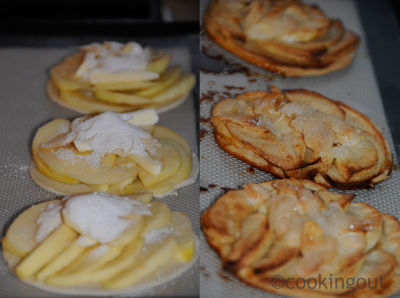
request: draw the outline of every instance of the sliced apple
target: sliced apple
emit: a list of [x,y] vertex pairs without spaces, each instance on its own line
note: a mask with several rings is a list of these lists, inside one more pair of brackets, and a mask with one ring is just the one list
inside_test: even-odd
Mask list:
[[94,269],[92,268],[89,269],[85,268],[87,270],[76,271],[70,274],[66,273],[53,276],[46,280],[46,283],[57,286],[72,286],[90,284],[97,283],[101,281],[106,280],[117,274],[122,271],[134,266],[134,264],[138,262],[138,257],[140,253],[143,246],[143,240],[137,239],[126,246],[120,255],[116,258],[100,267]]
[[141,89],[150,88],[156,85],[158,85],[157,84],[156,80],[152,80],[150,81],[140,81],[120,82],[109,83],[99,84],[95,85],[92,89],[95,91],[96,90],[120,91],[136,90]]
[[187,262],[192,260],[194,254],[195,246],[195,241],[191,222],[188,216],[184,213],[174,211],[176,212],[172,212],[172,225],[178,244],[179,248],[175,256],[175,259],[181,262]]
[[162,181],[175,174],[179,168],[181,161],[181,156],[179,151],[174,144],[166,140],[160,140],[161,146],[158,152],[161,156],[161,161],[162,167],[160,172],[157,176],[151,173],[145,169],[141,168],[142,167],[138,168],[138,176],[143,184],[146,188],[150,187]]
[[55,119],[51,121],[40,127],[37,131],[34,137],[32,144],[32,151],[36,153],[39,149],[40,145],[48,142],[54,139],[54,137],[59,135],[62,133],[69,132],[71,124],[70,121],[63,119]]
[[44,240],[29,254],[16,266],[15,271],[18,277],[22,279],[25,279],[33,275],[44,266],[53,258],[59,254],[69,244],[77,237],[77,233],[73,230],[64,224],[63,224],[54,231]]
[[192,74],[183,74],[175,83],[163,92],[160,94],[153,97],[152,96],[151,102],[154,104],[158,104],[170,102],[187,94],[188,94],[195,84],[195,76]]
[[157,201],[156,201],[152,203],[151,204],[150,210],[152,214],[150,217],[146,217],[145,220],[145,226],[143,231],[143,235],[149,231],[156,229],[160,229],[168,226],[171,222],[172,216],[171,211],[168,206],[164,203]]
[[144,156],[129,155],[129,159],[130,158],[142,168],[146,170],[150,173],[154,175],[159,175],[161,172],[162,167],[162,163],[161,161],[156,159],[149,156],[142,157]]
[[152,60],[147,67],[147,70],[153,72],[159,73],[160,74],[164,72],[167,68],[169,64],[171,59],[171,55],[169,54],[164,54]]
[[111,184],[118,183],[129,178],[136,176],[138,170],[134,167],[126,168],[118,167],[114,167],[100,164],[98,167],[93,167],[86,155],[81,155],[68,148],[63,148],[63,153],[69,157],[65,158],[57,156],[57,152],[52,150],[41,150],[38,152],[38,156],[46,165],[51,171],[59,175],[67,176],[87,184]]
[[79,181],[70,177],[65,176],[63,175],[57,174],[50,170],[45,164],[38,156],[37,158],[37,154],[33,154],[33,162],[37,170],[40,172],[44,175],[58,182],[69,184],[74,184],[79,183]]
[[[175,186],[189,177],[191,171],[192,165],[192,157],[188,155],[186,151],[182,147],[178,147],[181,155],[181,162],[179,167],[176,173],[168,178],[150,187],[146,189],[154,194],[152,195],[161,195],[170,192]],[[128,187],[127,185],[127,189],[129,189]]]
[[186,140],[181,136],[172,130],[168,128],[161,126],[157,126],[157,124],[154,128],[152,135],[156,138],[159,139],[165,139],[176,142],[179,146],[177,147],[182,147],[190,156],[191,154],[191,150],[190,146]]
[[[107,250],[103,254],[99,255],[95,252],[97,251],[101,245],[96,246],[91,248],[87,248],[83,254],[81,255],[62,271],[58,274],[73,275],[78,272],[90,272],[97,269],[101,267],[105,264],[113,260],[119,256],[123,250],[125,246],[118,246],[110,245]],[[51,276],[45,282],[47,283]]]
[[[85,113],[97,113],[109,111],[118,112],[127,112],[133,110],[132,105],[113,104],[100,101],[96,98],[90,95],[91,94],[86,94],[79,90],[60,90],[59,95],[57,98],[59,100],[67,106],[69,107]],[[140,108],[141,106],[136,107]]]
[[58,272],[69,265],[71,263],[85,251],[86,247],[80,246],[78,240],[75,240],[72,244],[54,258],[42,269],[35,276],[37,280],[42,281],[48,277]]
[[117,238],[113,244],[114,245],[124,246],[136,240],[145,227],[145,220],[144,216],[141,216],[135,215],[135,219],[131,226],[122,233],[122,235]]
[[157,79],[159,78],[159,73],[147,70],[131,72],[123,72],[113,73],[109,72],[99,69],[93,69],[89,74],[89,82],[95,85],[98,84],[106,84],[122,82],[130,82],[145,81]]
[[74,77],[74,75],[80,66],[82,61],[84,57],[84,53],[78,53],[67,58],[61,63],[57,65],[50,70],[50,74],[51,78],[57,87],[61,89],[67,90],[86,89],[90,88],[90,83],[86,81]]
[[156,95],[161,93],[176,82],[180,78],[181,74],[181,70],[177,67],[167,69],[164,73],[162,73],[160,77],[157,81],[157,84],[149,88],[146,88],[139,91],[136,91],[134,94],[138,96],[148,97],[152,97]]
[[108,192],[119,195],[121,195],[125,194],[125,190],[126,186],[132,183],[136,178],[137,177],[131,177],[118,183],[108,185]]
[[148,98],[141,96],[128,93],[126,93],[115,91],[111,91],[98,89],[94,91],[94,96],[99,100],[103,102],[114,104],[138,105],[148,105],[152,104],[152,100]]
[[51,201],[43,202],[32,206],[26,210],[21,213],[12,223],[8,229],[6,234],[2,241],[3,249],[8,251],[13,254],[19,257],[23,257],[27,255],[38,244],[35,239],[38,226],[36,222],[42,212],[47,209],[48,205],[54,203],[59,203],[59,200],[53,200]]
[[111,289],[117,289],[127,287],[143,280],[149,276],[161,267],[171,261],[178,250],[178,246],[177,242],[173,236],[170,236],[162,241],[155,243],[149,247],[147,247],[139,257],[140,261],[137,265],[121,272],[115,276],[101,283],[104,288]]
[[151,192],[138,192],[138,193],[127,195],[129,198],[141,201],[144,203],[148,203],[152,200],[153,196]]

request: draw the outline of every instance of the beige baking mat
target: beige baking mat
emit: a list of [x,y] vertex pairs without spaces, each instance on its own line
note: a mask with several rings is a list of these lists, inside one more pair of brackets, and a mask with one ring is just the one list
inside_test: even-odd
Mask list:
[[[256,169],[228,154],[218,147],[213,137],[213,130],[209,119],[211,109],[217,101],[247,91],[266,90],[268,84],[273,84],[283,89],[305,88],[317,91],[330,98],[344,102],[370,117],[381,129],[383,133],[389,141],[394,152],[393,144],[371,62],[367,48],[365,37],[354,2],[349,0],[317,0],[311,2],[319,4],[329,16],[342,19],[346,27],[361,35],[362,40],[354,62],[347,68],[331,74],[319,77],[299,78],[280,78],[247,63],[227,52],[208,39],[205,34],[201,34],[201,46],[206,48],[209,55],[217,56],[221,55],[234,66],[229,69],[242,68],[243,73],[228,73],[216,74],[201,72],[200,77],[200,117],[201,121],[200,162],[200,209],[204,210],[228,189],[235,188],[251,182],[256,183],[273,179],[272,175]],[[232,298],[241,297],[271,297],[275,295],[244,285],[231,275],[222,270],[220,261],[215,252],[209,247],[201,232],[201,248],[200,289],[201,297],[228,297]],[[356,201],[365,201],[383,212],[392,214],[400,219],[400,176],[398,170],[394,170],[390,179],[376,185],[375,189],[354,191],[357,196]],[[206,1],[201,1],[203,12],[206,6]]]
[[[37,128],[54,118],[67,118],[72,119],[80,115],[62,108],[48,98],[45,89],[49,68],[77,49],[71,48],[1,48],[0,53],[0,94],[1,98],[0,121],[1,148],[0,153],[0,225],[2,236],[14,217],[24,209],[36,202],[53,199],[55,195],[37,186],[29,176],[28,169],[31,162],[31,144],[33,136]],[[173,110],[161,114],[159,124],[168,127],[186,138],[193,150],[197,152],[197,143],[194,99],[190,95],[185,103]],[[147,296],[197,296],[199,285],[198,262],[181,276],[166,284],[154,287],[141,293]],[[32,287],[19,281],[6,266],[2,257],[0,257],[0,297],[55,297],[55,293],[48,293]],[[199,193],[198,180],[197,182],[178,190],[178,196],[169,196],[160,200],[167,203],[172,210],[178,210],[187,213],[192,220],[195,232],[199,229],[199,208],[198,201]],[[165,51],[173,55],[172,64],[180,65],[185,71],[191,71],[191,58],[188,48],[166,48]]]

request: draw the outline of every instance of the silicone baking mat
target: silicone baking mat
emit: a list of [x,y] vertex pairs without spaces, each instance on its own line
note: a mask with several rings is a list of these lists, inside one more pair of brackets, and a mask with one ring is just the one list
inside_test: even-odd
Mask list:
[[[208,55],[221,58],[231,64],[224,73],[217,74],[205,72],[200,73],[200,173],[200,210],[206,209],[229,188],[238,188],[243,184],[260,182],[273,179],[272,175],[253,168],[225,152],[214,141],[212,125],[209,120],[211,109],[217,101],[247,91],[266,90],[269,84],[273,84],[282,89],[304,88],[316,91],[330,98],[344,102],[370,117],[380,128],[391,145],[393,154],[394,150],[393,144],[371,62],[362,28],[355,3],[348,0],[316,0],[307,2],[316,3],[331,17],[341,18],[346,27],[361,35],[361,43],[354,62],[347,68],[334,73],[318,77],[298,78],[283,78],[270,73],[243,61],[221,48],[209,39],[205,33],[201,34],[201,47]],[[246,285],[230,274],[222,270],[220,261],[216,254],[208,245],[201,232],[200,297],[273,297],[274,295]],[[400,175],[396,165],[391,178],[377,185],[374,189],[353,191],[357,195],[356,200],[367,202],[383,212],[392,214],[400,219]],[[207,5],[206,1],[202,1],[202,12]]]
[[[28,168],[31,162],[31,144],[34,134],[38,127],[55,118],[65,118],[72,119],[80,115],[62,108],[48,98],[45,91],[49,68],[57,63],[77,49],[72,47],[69,48],[0,48],[0,86],[1,94],[0,123],[1,142],[0,161],[0,227],[3,235],[13,218],[27,207],[37,202],[53,199],[55,195],[41,188],[33,182],[28,173]],[[171,128],[187,139],[193,149],[197,154],[197,126],[195,118],[195,109],[193,97],[189,96],[186,102],[174,110],[161,114],[159,124]],[[199,281],[198,272],[198,264],[196,264],[182,276],[167,284],[156,287],[145,293],[150,296],[198,296]],[[55,297],[55,294],[41,291],[23,283],[17,279],[7,267],[4,260],[0,257],[0,297]],[[192,220],[195,232],[199,229],[199,207],[198,203],[199,191],[198,181],[177,191],[179,196],[169,196],[160,200],[165,202],[174,210],[179,210],[188,214]],[[180,65],[185,71],[191,71],[191,57],[187,48],[166,48],[165,51],[173,55],[172,64]]]

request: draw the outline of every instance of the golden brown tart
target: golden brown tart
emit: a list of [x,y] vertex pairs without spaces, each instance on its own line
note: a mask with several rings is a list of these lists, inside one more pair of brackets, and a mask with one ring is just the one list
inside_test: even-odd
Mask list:
[[[308,297],[340,296],[361,297],[377,297],[388,296],[399,290],[400,256],[400,222],[392,216],[382,213],[366,203],[351,203],[355,195],[334,193],[308,180],[284,179],[256,184],[245,185],[243,190],[230,191],[218,199],[202,216],[202,227],[209,243],[218,253],[222,260],[224,267],[246,283],[262,289],[284,295]],[[305,281],[317,280],[325,278],[325,285],[313,282],[303,287]],[[344,286],[340,285],[340,280],[344,281]],[[364,284],[369,280],[370,285]],[[281,283],[277,283],[278,276]]]
[[308,5],[296,0],[216,0],[211,3],[204,17],[204,25],[211,38],[220,45],[234,54],[251,63],[271,71],[280,73],[287,76],[304,76],[325,74],[342,68],[348,65],[352,60],[359,43],[359,36],[345,28],[341,21],[337,19],[330,19],[317,5]]
[[221,101],[214,106],[212,114],[212,120],[215,138],[220,147],[229,153],[258,168],[265,170],[281,178],[290,177],[310,179],[327,187],[336,187],[351,188],[371,186],[389,177],[391,172],[392,160],[390,149],[385,139],[377,127],[369,118],[343,103],[331,100],[318,93],[307,90],[281,90],[272,86],[270,92],[261,91],[244,93],[233,99],[226,99]]

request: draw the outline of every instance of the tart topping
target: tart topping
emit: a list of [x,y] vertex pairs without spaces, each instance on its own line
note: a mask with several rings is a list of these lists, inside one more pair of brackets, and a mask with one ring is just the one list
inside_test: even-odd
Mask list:
[[121,235],[123,231],[129,227],[134,219],[128,217],[133,213],[137,215],[144,215],[149,216],[153,213],[149,210],[149,205],[135,200],[110,194],[97,192],[92,194],[76,196],[67,199],[64,207],[62,211],[63,216],[67,218],[83,234],[101,243],[107,243],[113,241]]
[[152,55],[149,48],[143,48],[140,44],[133,42],[127,43],[126,45],[115,42],[105,42],[104,44],[94,43],[90,45],[83,47],[85,54],[83,61],[75,73],[75,76],[85,79],[89,79],[90,82],[94,83],[106,81],[116,73],[142,73],[154,79],[159,77],[158,73],[147,71],[146,69],[152,57]]
[[275,2],[259,0],[252,2],[247,9],[247,13],[244,19],[244,26],[247,34],[250,38],[263,40],[278,39],[288,42],[293,42],[297,41],[306,42],[319,37],[325,33],[329,27],[330,21],[321,10],[302,4],[297,1],[285,1]]
[[60,210],[62,206],[57,202],[58,203],[53,203],[48,205],[46,210],[41,213],[37,220],[38,228],[36,236],[36,242],[40,242],[44,239],[53,231],[59,226],[61,225],[62,221],[60,213]]
[[[153,125],[158,119],[158,115],[152,110],[148,109],[143,111],[121,114],[110,112],[106,112],[91,118],[87,118],[86,116],[75,119],[72,123],[70,132],[64,135],[61,140],[57,138],[49,142],[42,145],[43,148],[57,146],[65,146],[73,142],[73,143],[78,152],[90,152],[90,154],[81,156],[87,160],[93,168],[99,167],[101,159],[108,153],[123,156],[136,156],[135,161],[142,165],[150,172],[156,174],[160,173],[162,165],[160,161],[152,158],[151,155],[156,155],[156,149],[160,147],[160,143],[145,130],[143,128]],[[75,159],[77,155],[74,151],[67,148],[61,148],[56,151],[57,156],[62,159],[71,160]],[[141,126],[137,126],[143,123]]]

